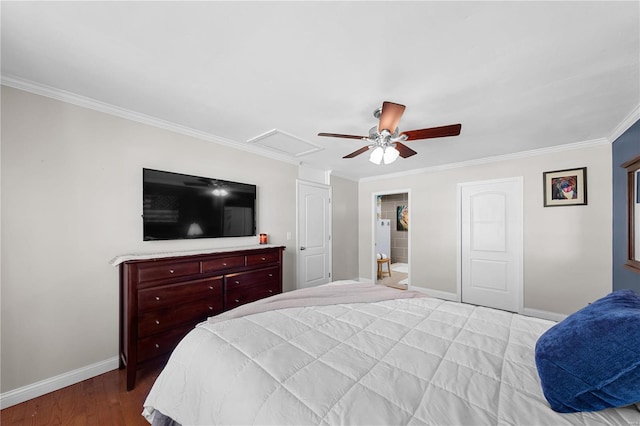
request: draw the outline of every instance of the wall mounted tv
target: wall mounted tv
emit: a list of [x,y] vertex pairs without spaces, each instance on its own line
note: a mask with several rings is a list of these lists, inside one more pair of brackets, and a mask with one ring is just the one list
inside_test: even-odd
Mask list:
[[144,241],[202,238],[233,237],[256,236],[256,186],[254,185],[156,170],[144,168],[143,173],[143,236]]

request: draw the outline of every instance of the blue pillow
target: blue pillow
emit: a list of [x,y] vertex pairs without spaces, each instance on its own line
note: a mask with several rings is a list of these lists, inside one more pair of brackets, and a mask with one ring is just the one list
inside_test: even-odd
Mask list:
[[553,410],[564,413],[586,411],[595,411],[607,408],[625,406],[640,402],[640,296],[630,290],[619,290],[611,293],[569,316],[564,320],[551,328],[540,337],[535,347],[535,359],[544,395]]

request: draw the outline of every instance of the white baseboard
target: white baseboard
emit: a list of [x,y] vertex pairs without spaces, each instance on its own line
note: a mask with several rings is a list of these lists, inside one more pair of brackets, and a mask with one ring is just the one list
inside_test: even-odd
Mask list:
[[530,308],[524,308],[522,314],[528,316],[559,322],[565,319],[568,315],[546,311]]
[[112,358],[93,364],[47,379],[13,390],[0,394],[0,410],[29,400],[80,382],[107,372],[119,368],[119,360],[117,356]]
[[[530,308],[524,308],[522,314],[523,315],[559,322],[565,319],[568,315],[546,311]],[[409,286],[409,290],[413,290],[424,293],[430,296],[437,298],[457,302],[461,302],[457,294],[421,287],[413,286]]]
[[427,288],[409,285],[408,289],[424,293],[428,295],[433,297],[450,301],[458,302],[460,301],[457,294],[455,293],[446,292]]

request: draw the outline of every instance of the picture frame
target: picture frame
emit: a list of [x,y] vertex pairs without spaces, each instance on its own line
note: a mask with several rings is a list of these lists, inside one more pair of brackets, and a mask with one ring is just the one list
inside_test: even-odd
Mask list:
[[583,205],[587,205],[587,167],[581,167],[579,168],[543,172],[544,203],[544,207]]
[[408,231],[408,207],[405,205],[398,205],[397,208],[397,214],[396,218],[397,228],[396,226],[397,231]]

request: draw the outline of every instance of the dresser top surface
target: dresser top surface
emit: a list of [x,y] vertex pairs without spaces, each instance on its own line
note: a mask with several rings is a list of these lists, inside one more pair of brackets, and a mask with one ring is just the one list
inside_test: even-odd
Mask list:
[[257,245],[233,247],[224,247],[204,249],[194,250],[187,250],[166,252],[130,254],[119,255],[110,260],[110,264],[113,266],[117,266],[128,261],[142,260],[168,258],[185,256],[200,255],[222,253],[230,253],[238,251],[256,250],[274,248],[286,248],[283,246],[268,244],[263,244],[261,245]]

